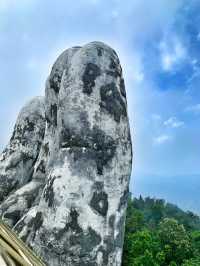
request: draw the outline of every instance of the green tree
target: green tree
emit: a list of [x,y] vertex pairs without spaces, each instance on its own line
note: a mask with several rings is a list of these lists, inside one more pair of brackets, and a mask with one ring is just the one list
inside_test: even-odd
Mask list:
[[133,203],[132,199],[129,199],[127,209],[126,226],[125,231],[126,229],[126,233],[132,233],[138,231],[142,229],[144,225],[144,218],[142,212],[138,210],[133,207]]
[[200,231],[194,231],[190,232],[190,234],[192,245],[193,255],[197,257],[200,256]]
[[199,266],[200,264],[200,257],[196,257],[198,258],[193,258],[185,261],[182,265],[183,266]]
[[182,210],[175,205],[169,203],[165,203],[165,201],[148,197],[143,199],[141,195],[139,199],[133,199],[129,198],[127,213],[125,237],[123,257],[123,266],[200,266],[200,217],[190,212],[186,212]]
[[186,259],[190,258],[191,256],[191,244],[190,239],[183,225],[181,225],[174,219],[165,218],[159,225],[158,235],[159,235],[160,240],[162,249],[165,251],[166,257],[166,263],[169,263],[173,261],[179,264],[180,264]]
[[145,250],[144,254],[139,256],[133,260],[133,264],[131,265],[136,266],[158,266],[161,264],[158,264],[153,256],[153,255],[149,250]]
[[138,231],[138,232],[126,235],[125,240],[123,258],[123,266],[155,266],[160,265],[156,262],[158,261],[157,255],[159,251],[160,253],[160,247],[157,237],[148,230],[144,230],[142,231]]

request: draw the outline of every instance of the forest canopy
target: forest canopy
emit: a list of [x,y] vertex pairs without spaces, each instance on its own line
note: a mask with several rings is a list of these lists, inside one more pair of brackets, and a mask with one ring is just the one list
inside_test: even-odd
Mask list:
[[138,198],[129,198],[127,211],[124,246],[122,266],[200,266],[200,217],[189,211],[185,212],[176,206],[170,203],[166,203],[163,199],[156,199],[148,197],[144,198],[141,196]]

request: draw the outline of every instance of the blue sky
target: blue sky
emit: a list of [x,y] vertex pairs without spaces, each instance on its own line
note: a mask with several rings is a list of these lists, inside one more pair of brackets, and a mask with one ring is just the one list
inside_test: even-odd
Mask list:
[[153,174],[163,176],[200,174],[200,84],[200,1],[168,0],[129,0],[125,1],[115,0],[81,0],[77,1],[65,0],[54,1],[50,0],[0,0],[0,150],[5,146],[9,139],[19,110],[32,96],[44,94],[45,81],[52,65],[58,55],[65,49],[73,45],[81,45],[94,40],[103,41],[110,45],[118,52],[123,68],[128,98],[128,104],[132,135],[134,155],[133,166],[133,176]]

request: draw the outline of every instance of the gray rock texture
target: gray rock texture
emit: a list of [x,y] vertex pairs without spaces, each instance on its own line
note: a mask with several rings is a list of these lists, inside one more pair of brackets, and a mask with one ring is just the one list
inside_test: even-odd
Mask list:
[[63,52],[55,63],[46,84],[45,97],[34,99],[23,109],[16,124],[13,136],[7,148],[2,154],[0,162],[0,195],[1,203],[0,208],[2,218],[13,227],[23,240],[39,254],[48,265],[56,266],[60,265],[85,266],[120,266],[123,245],[124,227],[129,182],[132,160],[132,151],[125,89],[121,66],[117,55],[113,49],[100,42],[93,42],[81,47],[74,47]]
[[45,130],[44,100],[43,98],[38,97],[34,99],[23,108],[19,115],[15,126],[14,131],[9,144],[1,155],[0,160],[0,199],[1,201],[10,193],[15,189],[20,187],[29,182],[32,176],[33,172],[33,166],[37,160],[38,156],[44,136]]

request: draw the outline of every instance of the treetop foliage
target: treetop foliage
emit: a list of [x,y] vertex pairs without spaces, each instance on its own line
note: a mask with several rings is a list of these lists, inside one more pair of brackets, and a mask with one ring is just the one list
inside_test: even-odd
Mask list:
[[200,217],[191,212],[186,212],[182,210],[175,205],[166,202],[162,199],[156,199],[148,197],[144,199],[141,195],[139,198],[129,198],[127,212],[123,258],[122,266],[196,266],[200,266]]

